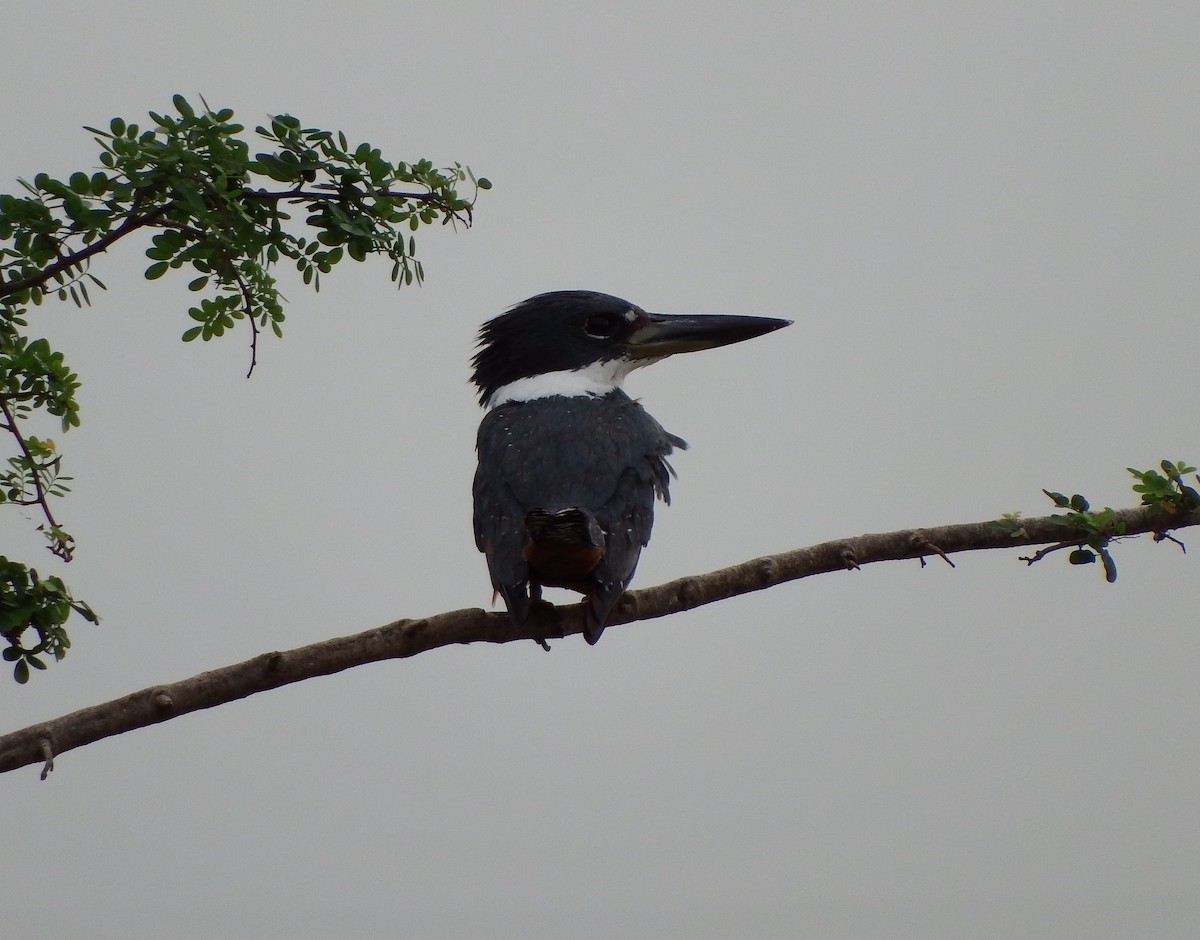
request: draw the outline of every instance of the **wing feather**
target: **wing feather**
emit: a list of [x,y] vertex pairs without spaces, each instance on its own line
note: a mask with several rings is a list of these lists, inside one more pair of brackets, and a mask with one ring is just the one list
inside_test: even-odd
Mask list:
[[605,555],[594,573],[596,584],[589,596],[589,640],[597,639],[606,617],[633,577],[643,547],[649,543],[656,497],[669,502],[669,478],[673,472],[664,457],[687,444],[665,430],[637,403],[618,390],[603,397],[557,397],[504,404],[487,413],[480,427],[477,442],[479,464],[474,483],[474,528],[477,547],[486,555],[493,585],[504,598],[513,618],[519,622],[528,614],[530,569],[521,554],[525,542],[524,519],[529,510],[585,509],[595,517],[606,535]]

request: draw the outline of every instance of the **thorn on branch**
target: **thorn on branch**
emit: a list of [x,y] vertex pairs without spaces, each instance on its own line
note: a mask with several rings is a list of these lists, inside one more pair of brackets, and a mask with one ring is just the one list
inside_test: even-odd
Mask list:
[[843,544],[840,548],[838,554],[841,562],[846,570],[860,570],[860,566],[852,546],[848,544]]

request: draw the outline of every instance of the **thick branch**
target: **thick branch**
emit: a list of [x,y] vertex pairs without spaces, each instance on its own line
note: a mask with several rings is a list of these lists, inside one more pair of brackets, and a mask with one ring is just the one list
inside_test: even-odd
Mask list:
[[[85,247],[61,256],[59,260],[36,273],[20,280],[10,281],[0,280],[0,299],[14,295],[27,289],[41,287],[61,273],[73,269],[89,258],[105,251],[120,239],[141,228],[158,223],[162,217],[176,208],[176,201],[170,200],[142,215],[138,215],[138,202],[136,197],[128,215],[119,226]],[[246,189],[241,194],[243,198],[273,202],[307,200],[338,201],[338,193],[297,190],[280,191],[254,190]],[[407,192],[385,190],[373,193],[376,198],[432,202],[445,211],[450,211],[449,206],[433,193]]]
[[[561,607],[537,606],[525,625],[516,628],[506,614],[467,608],[414,620],[401,620],[361,633],[320,642],[286,652],[272,652],[170,684],[156,686],[0,737],[0,773],[43,761],[43,779],[52,764],[51,757],[99,740],[281,686],[373,662],[405,657],[452,644],[548,639],[582,633],[584,622],[582,604]],[[884,561],[1070,541],[1070,531],[1050,517],[1022,520],[1016,536],[989,522],[973,523],[863,535],[751,560],[738,565],[625,594],[609,625],[656,618],[805,577]],[[1176,515],[1145,507],[1116,513],[1126,535],[1146,533],[1165,534],[1167,530],[1200,525],[1200,510]]]
[[18,281],[0,282],[0,298],[11,296],[29,288],[40,287],[59,274],[73,268],[94,255],[105,251],[117,241],[136,230],[154,223],[173,208],[174,202],[168,202],[142,215],[137,214],[138,204],[136,198],[128,216],[118,227],[80,250],[67,254],[38,273]]

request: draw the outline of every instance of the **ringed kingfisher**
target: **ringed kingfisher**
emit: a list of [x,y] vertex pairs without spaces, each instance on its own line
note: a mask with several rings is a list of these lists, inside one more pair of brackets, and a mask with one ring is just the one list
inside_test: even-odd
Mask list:
[[787,326],[791,321],[766,317],[652,314],[625,300],[592,291],[559,291],[534,296],[482,325],[471,378],[487,411],[477,434],[478,468],[473,482],[474,532],[478,549],[485,554],[494,591],[502,597],[514,623],[523,624],[544,587],[568,588],[587,596],[584,637],[595,645],[611,612],[632,579],[643,547],[649,543],[656,497],[669,504],[669,479],[675,472],[665,458],[686,442],[667,431],[620,387],[629,371],[677,354],[740,342]]

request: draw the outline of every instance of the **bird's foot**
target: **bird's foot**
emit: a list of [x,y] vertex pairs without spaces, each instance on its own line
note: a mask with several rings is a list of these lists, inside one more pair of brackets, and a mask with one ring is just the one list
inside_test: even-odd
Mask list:
[[[530,599],[530,619],[546,624],[550,624],[555,622],[553,611],[556,609],[554,604],[549,601],[542,599],[539,595]],[[537,636],[532,639],[546,651],[549,652],[551,648],[548,642],[549,638],[562,639],[562,634],[560,630],[558,633],[552,632],[542,636]]]

